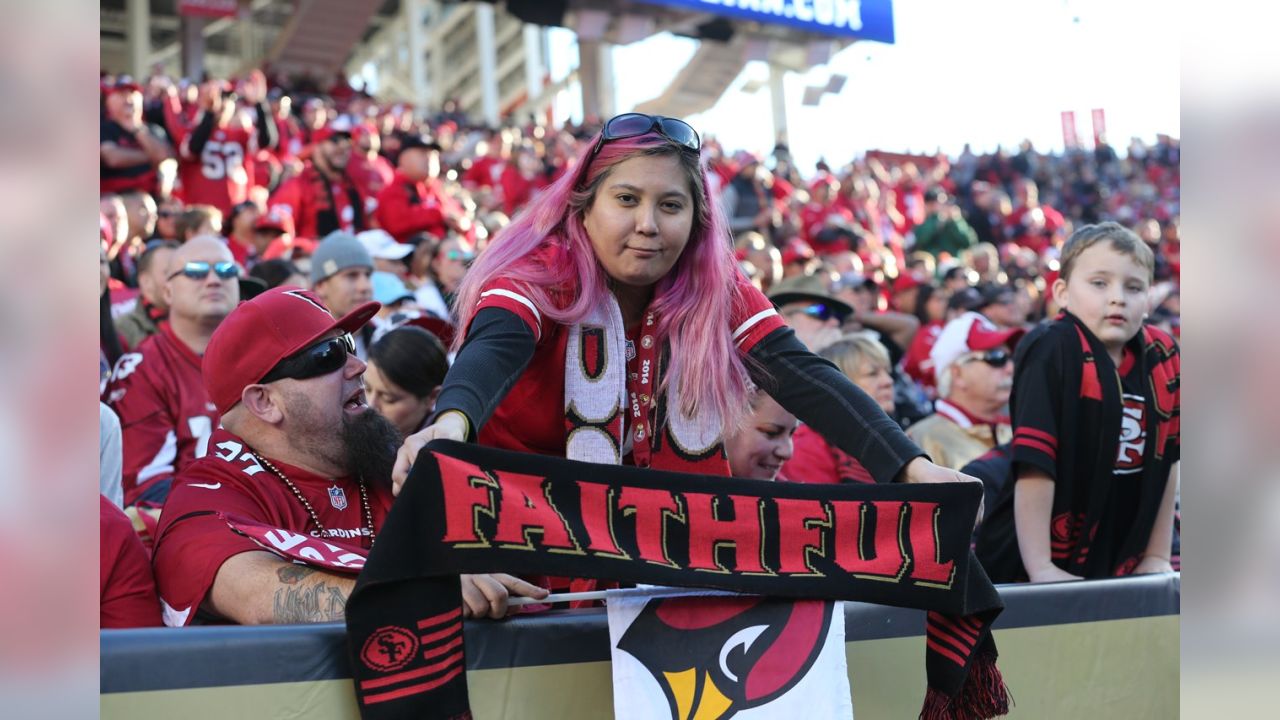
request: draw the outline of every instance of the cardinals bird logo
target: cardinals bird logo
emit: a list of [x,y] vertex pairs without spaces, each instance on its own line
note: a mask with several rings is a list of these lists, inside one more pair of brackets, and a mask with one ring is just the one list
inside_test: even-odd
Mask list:
[[803,678],[820,654],[832,620],[833,603],[815,600],[794,601],[756,597],[680,597],[651,600],[618,641],[618,648],[632,655],[650,671],[665,693],[673,720],[707,720],[732,718],[737,712],[766,704],[790,690]]

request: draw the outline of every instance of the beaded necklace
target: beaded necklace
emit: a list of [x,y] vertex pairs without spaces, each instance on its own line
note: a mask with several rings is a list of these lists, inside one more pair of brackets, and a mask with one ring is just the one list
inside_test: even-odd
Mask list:
[[[318,532],[318,537],[330,537],[329,532],[321,522],[313,507],[295,484],[280,470],[264,457],[254,452],[254,457],[265,467],[282,480],[307,511]],[[375,537],[373,517],[368,498],[366,483],[361,479],[358,483],[368,538],[371,546]]]

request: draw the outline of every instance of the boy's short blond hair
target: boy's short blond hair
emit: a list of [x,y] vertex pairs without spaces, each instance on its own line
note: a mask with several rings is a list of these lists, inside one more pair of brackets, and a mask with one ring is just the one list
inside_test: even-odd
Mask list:
[[1064,282],[1068,281],[1076,259],[1086,250],[1103,241],[1108,241],[1114,250],[1131,258],[1148,272],[1148,284],[1154,281],[1155,256],[1151,248],[1132,231],[1115,222],[1105,222],[1083,226],[1074,232],[1063,247],[1060,258],[1060,277]]

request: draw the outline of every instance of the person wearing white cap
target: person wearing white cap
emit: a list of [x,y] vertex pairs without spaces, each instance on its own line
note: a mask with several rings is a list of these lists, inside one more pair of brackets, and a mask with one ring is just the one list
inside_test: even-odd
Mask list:
[[1013,349],[1024,332],[1020,329],[1001,329],[977,312],[968,312],[946,324],[930,353],[935,369],[939,397],[933,413],[907,429],[907,434],[939,465],[958,470],[999,444],[1012,440],[1012,429],[1005,410],[1012,389],[1013,369]]
[[358,233],[356,237],[369,253],[373,260],[375,271],[391,273],[402,277],[408,269],[403,260],[415,250],[413,245],[398,242],[389,233],[382,229],[372,229]]

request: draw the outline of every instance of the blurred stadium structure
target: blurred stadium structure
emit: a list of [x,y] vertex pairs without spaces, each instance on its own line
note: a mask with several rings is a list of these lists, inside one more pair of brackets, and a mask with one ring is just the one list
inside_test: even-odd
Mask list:
[[[737,3],[732,0],[513,0],[498,3],[431,0],[101,0],[101,68],[146,79],[157,67],[172,77],[232,77],[257,66],[283,77],[308,77],[326,89],[334,79],[373,74],[379,99],[438,109],[448,98],[456,101],[459,111],[494,124],[507,117],[543,117],[558,123],[566,119],[550,116],[555,98],[564,91],[580,94],[584,115],[606,117],[617,111],[610,49],[665,32],[700,40],[699,49],[663,94],[638,106],[637,111],[685,117],[708,109],[726,92],[749,60],[769,62],[775,136],[785,138],[786,114],[782,91],[783,74],[820,67],[843,48],[861,39],[893,43],[891,0],[778,0],[762,3]],[[552,77],[546,60],[552,50],[549,26],[566,27],[576,35],[577,60],[563,77]],[[841,91],[845,77],[837,75],[806,93],[805,104],[816,104],[823,93]]]

